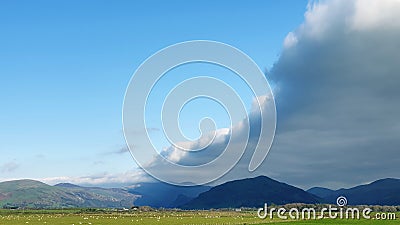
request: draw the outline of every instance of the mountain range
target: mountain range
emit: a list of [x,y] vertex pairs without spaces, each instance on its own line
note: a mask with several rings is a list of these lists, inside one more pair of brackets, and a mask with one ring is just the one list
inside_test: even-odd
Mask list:
[[251,207],[261,207],[264,203],[281,205],[291,203],[323,203],[336,204],[337,196],[346,196],[349,205],[400,205],[400,180],[391,178],[383,179],[367,184],[345,189],[332,190],[327,188],[315,187],[306,191],[288,184],[283,183],[264,176],[232,181],[213,187],[204,186],[184,187],[176,186],[159,182],[151,183],[143,183],[127,188],[113,188],[83,187],[67,183],[51,186],[38,181],[30,180],[21,180],[0,182],[0,207],[7,208],[19,207],[32,208],[92,207],[101,208],[112,208],[131,207],[132,205],[171,208],[194,209],[228,208]]
[[378,180],[368,184],[362,185],[347,189],[341,188],[343,189],[334,190],[323,188],[318,187],[309,189],[308,192],[313,194],[321,198],[323,198],[326,203],[330,203],[335,204],[336,200],[339,196],[346,196],[349,205],[400,205],[400,179],[387,178],[385,179]]
[[90,187],[83,187],[71,184],[60,184],[53,186],[51,186],[41,182],[32,180],[18,180],[14,181],[8,181],[0,183],[0,207],[7,208],[46,208],[97,207],[112,208],[131,207],[134,201],[139,196],[129,193],[127,190],[115,188],[108,189],[104,188]]

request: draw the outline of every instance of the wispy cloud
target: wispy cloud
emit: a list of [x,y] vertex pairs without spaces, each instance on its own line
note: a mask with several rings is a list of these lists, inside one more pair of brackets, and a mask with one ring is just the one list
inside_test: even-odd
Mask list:
[[95,161],[94,160],[93,165],[101,165],[105,163],[104,161],[98,160],[99,161]]
[[115,150],[101,153],[103,155],[122,155],[128,153],[129,153],[129,151],[128,147],[124,146],[126,147],[122,147]]
[[113,173],[115,174],[108,173],[104,173],[96,174],[88,176],[76,177],[69,176],[53,177],[42,178],[37,179],[45,183],[52,185],[60,183],[70,183],[78,185],[87,186],[115,187],[123,187],[132,185],[143,182],[147,182],[154,181],[151,177],[148,176],[142,171],[140,169],[127,171],[123,173]]
[[0,166],[0,171],[3,173],[9,173],[13,172],[19,168],[21,166],[14,161],[10,161],[10,162],[5,163]]
[[[139,130],[132,129],[134,130],[124,131],[127,132],[130,134],[140,136],[147,135],[141,131],[143,130],[141,130],[137,129]],[[151,133],[160,132],[161,130],[161,129],[154,127],[146,127],[146,131],[149,133]],[[123,133],[124,133],[122,129],[121,131]]]
[[128,147],[123,147],[111,153],[116,154],[124,154],[129,152],[129,151]]
[[158,128],[152,127],[148,127],[146,128],[147,132],[158,132],[161,130]]

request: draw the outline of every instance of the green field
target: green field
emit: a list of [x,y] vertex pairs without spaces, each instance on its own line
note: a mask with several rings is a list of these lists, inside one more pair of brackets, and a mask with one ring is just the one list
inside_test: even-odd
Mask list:
[[228,211],[163,211],[141,212],[120,212],[89,213],[76,210],[70,210],[66,211],[60,210],[49,210],[45,211],[31,210],[24,211],[0,210],[0,225],[20,225],[24,224],[35,225],[51,224],[70,225],[119,225],[130,224],[147,225],[164,224],[179,225],[183,224],[192,225],[216,225],[263,224],[297,224],[301,225],[316,224],[341,224],[345,225],[350,224],[399,224],[399,214],[396,215],[397,220],[356,220],[336,219],[304,220],[288,221],[290,220],[268,219],[262,220],[258,218],[255,211],[238,212]]

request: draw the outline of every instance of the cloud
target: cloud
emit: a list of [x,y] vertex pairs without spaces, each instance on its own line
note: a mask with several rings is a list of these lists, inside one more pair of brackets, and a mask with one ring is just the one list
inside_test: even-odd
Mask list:
[[122,147],[118,149],[111,151],[102,153],[102,155],[120,155],[124,154],[129,153],[129,148],[127,146],[123,146],[125,147]]
[[3,173],[9,173],[13,172],[19,168],[20,166],[20,165],[13,161],[9,161],[11,162],[4,163],[4,164],[0,166],[0,171]]
[[[259,141],[259,136],[261,128],[261,113],[270,112],[273,106],[271,96],[259,96],[253,100],[251,109],[248,116],[238,123],[229,128],[223,128],[209,133],[194,141],[183,142],[178,144],[181,148],[171,146],[165,149],[161,152],[161,156],[156,156],[154,159],[144,166],[147,170],[153,171],[157,171],[157,175],[167,180],[174,180],[175,183],[178,178],[183,183],[201,183],[202,177],[212,177],[211,174],[215,174],[216,170],[220,170],[219,166],[212,169],[197,171],[195,173],[179,170],[173,171],[166,163],[166,159],[180,165],[189,166],[198,166],[209,163],[220,156],[226,150],[236,152],[235,154],[227,154],[223,162],[228,162],[234,158],[236,153],[241,153],[243,149],[246,149],[236,168],[229,172],[233,176],[226,176],[210,185],[218,184],[233,179],[239,179],[254,175],[248,170],[250,161],[254,152],[254,150]],[[263,120],[273,117],[264,115]],[[185,151],[180,148],[192,150],[194,149],[197,151]],[[265,122],[272,124],[270,120]],[[259,110],[261,106],[263,110]]]
[[64,176],[60,177],[53,177],[43,178],[37,179],[45,183],[52,185],[60,183],[70,183],[78,185],[87,186],[115,187],[123,187],[128,186],[139,183],[144,182],[155,181],[149,177],[140,170],[132,170],[122,173],[111,174],[109,173],[103,173],[95,175],[79,177]]
[[[138,129],[132,129],[128,131],[126,129],[125,131],[126,134],[127,133],[131,135],[141,136],[145,136],[146,134],[147,133],[143,133],[142,130]],[[151,133],[156,133],[162,131],[158,128],[154,127],[146,127],[146,131],[150,134]],[[123,134],[124,132],[123,130],[122,130],[121,131]]]
[[129,152],[129,149],[126,147],[122,147],[124,148],[121,148],[111,153],[116,154],[124,154]]
[[382,29],[396,29],[400,28],[400,24],[398,21],[398,13],[400,10],[400,5],[398,0],[392,1],[388,0],[380,1],[375,0],[371,0],[361,1],[359,0],[354,3],[355,11],[351,18],[351,22],[350,26],[354,29],[359,30],[369,30],[377,28]]
[[[197,140],[193,141],[184,142],[178,143],[178,146],[182,148],[192,150],[190,149],[201,150],[194,152],[185,151],[175,146],[171,146],[163,151],[161,154],[166,158],[174,163],[178,163],[182,165],[193,166],[203,164],[208,162],[219,155],[222,152],[213,149],[209,149],[209,144],[222,147],[221,150],[224,149],[222,145],[226,145],[226,140],[229,139],[230,129],[225,128],[210,132],[205,135]],[[155,163],[155,161],[152,162]]]
[[297,44],[297,40],[298,42],[296,35],[295,37],[294,33],[291,32],[285,37],[283,45],[285,49],[288,48],[289,48]]
[[95,161],[94,160],[93,165],[102,165],[106,162],[99,160]]
[[161,130],[158,128],[152,127],[148,127],[146,128],[147,132],[158,132]]
[[348,186],[385,177],[397,177],[400,166],[400,158],[396,157],[400,143],[400,122],[398,118],[400,114],[400,65],[397,61],[400,57],[400,22],[398,15],[400,11],[400,1],[390,1],[354,0],[356,1],[334,0],[311,3],[305,15],[305,22],[296,30],[289,33],[284,43],[284,48],[279,59],[268,75],[278,86],[276,96],[277,108],[279,117],[277,134],[273,148],[263,169],[279,179],[305,187],[316,185],[326,185],[331,187]]
[[[400,21],[398,17],[400,10],[400,1],[382,0],[354,0],[311,1],[304,16],[304,21],[296,30],[289,32],[283,43],[283,49],[280,57],[266,77],[274,83],[278,120],[277,133],[272,149],[261,167],[254,172],[248,172],[248,165],[253,152],[260,129],[257,125],[261,116],[253,111],[249,114],[250,134],[247,150],[235,168],[215,183],[263,174],[285,182],[305,188],[318,185],[332,188],[347,187],[386,177],[397,177],[400,169],[400,157],[397,157],[400,144],[400,76],[400,65],[397,61],[400,57]],[[164,157],[184,165],[198,165],[207,162],[221,154],[229,138],[239,145],[244,140],[242,135],[231,137],[227,130],[217,130],[217,137],[213,143],[203,151],[195,152],[179,152],[175,147],[169,147],[162,153]],[[213,171],[204,171],[198,174],[179,173],[175,171],[163,171],[167,174],[189,180]],[[201,140],[197,142],[188,142],[185,146],[197,147],[208,140]],[[162,165],[153,161],[147,166],[162,170]],[[240,123],[228,130],[240,131],[242,127]],[[268,106],[268,101],[262,101],[264,107]]]

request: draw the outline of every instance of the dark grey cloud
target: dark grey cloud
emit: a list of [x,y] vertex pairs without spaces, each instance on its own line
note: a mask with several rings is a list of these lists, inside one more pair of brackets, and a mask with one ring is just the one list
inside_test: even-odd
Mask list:
[[279,90],[276,95],[277,109],[279,117],[277,133],[274,146],[263,169],[279,179],[304,187],[309,187],[314,185],[334,187],[349,186],[386,177],[397,177],[400,166],[399,148],[400,142],[400,63],[400,22],[398,14],[400,13],[400,1],[361,1],[328,1],[323,1],[311,7],[305,15],[305,22],[295,31],[289,34],[285,41],[285,46],[280,58],[267,76],[277,84]]

